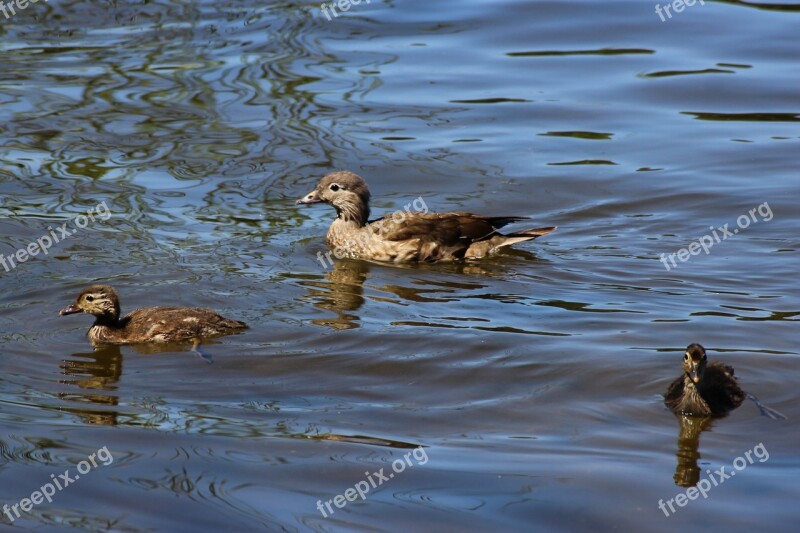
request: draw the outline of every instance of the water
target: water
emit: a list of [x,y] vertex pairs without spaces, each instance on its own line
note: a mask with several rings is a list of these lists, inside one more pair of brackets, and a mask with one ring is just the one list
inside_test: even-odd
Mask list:
[[[14,522],[25,529],[141,531],[304,530],[326,531],[677,530],[784,531],[797,522],[797,362],[798,146],[800,135],[798,4],[696,3],[662,22],[650,2],[419,1],[359,3],[328,21],[316,3],[41,1],[0,22],[0,253],[7,257],[65,223],[75,233],[7,272],[0,269],[0,503],[11,506],[95,453],[97,467]],[[293,205],[329,170],[357,171],[371,183],[374,215],[393,211],[421,196],[430,210],[533,216],[535,225],[559,225],[557,232],[478,264],[397,267],[347,260],[325,269],[317,260],[333,210]],[[85,337],[91,318],[56,316],[82,288],[97,281],[115,285],[125,310],[160,304],[207,306],[252,324],[251,331],[207,345],[213,365],[180,347],[92,349]],[[733,365],[743,387],[788,418],[771,421],[749,401],[724,420],[683,422],[664,409],[660,396],[680,371],[681,352],[691,341],[705,344],[710,358]],[[678,482],[707,479],[749,452],[753,463],[672,513],[657,507],[687,490]],[[742,217],[749,226],[667,270],[660,260]],[[324,514],[316,507],[371,479],[370,492]],[[103,202],[111,213],[78,229],[76,217]]]

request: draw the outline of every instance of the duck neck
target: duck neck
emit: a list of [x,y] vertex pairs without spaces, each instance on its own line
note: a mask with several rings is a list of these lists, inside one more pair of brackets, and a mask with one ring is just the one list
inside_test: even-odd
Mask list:
[[695,391],[699,394],[700,392],[704,390],[709,382],[704,377],[701,373],[699,382],[694,382],[689,375],[685,375],[685,382],[687,387],[691,386],[691,389]]
[[370,213],[370,207],[362,201],[358,202],[350,202],[335,206],[337,213],[337,221],[341,221],[345,223],[352,223],[358,228],[365,226],[368,220]]
[[702,394],[703,381],[696,383],[688,376],[685,376],[684,383],[684,401],[689,405],[693,405],[702,406],[706,408],[708,407],[706,402]]
[[95,315],[95,321],[93,326],[101,326],[116,329],[122,328],[125,325],[119,319],[119,315],[117,314],[106,313],[101,315]]
[[327,240],[330,245],[336,248],[348,249],[352,243],[354,235],[362,231],[362,226],[357,220],[345,220],[337,217],[331,225],[327,234]]
[[687,395],[693,398],[698,398],[702,399],[703,395],[701,394],[704,384],[702,379],[696,383],[687,375],[684,379],[684,385],[683,387]]

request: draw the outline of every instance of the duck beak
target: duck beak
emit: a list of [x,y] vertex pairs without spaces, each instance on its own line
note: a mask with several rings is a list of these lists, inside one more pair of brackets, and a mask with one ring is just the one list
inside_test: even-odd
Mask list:
[[698,383],[700,380],[699,365],[696,363],[692,363],[689,374],[690,380],[691,378],[694,383]]
[[303,204],[307,205],[324,202],[323,200],[316,189],[315,189],[303,197],[297,200],[295,205],[299,205]]
[[68,307],[60,311],[59,314],[60,316],[64,316],[72,314],[81,313],[82,311],[75,305],[77,304],[70,304]]

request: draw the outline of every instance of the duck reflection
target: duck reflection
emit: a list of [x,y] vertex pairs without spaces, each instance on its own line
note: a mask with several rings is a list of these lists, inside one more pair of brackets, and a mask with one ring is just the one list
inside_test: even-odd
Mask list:
[[315,319],[310,322],[314,324],[338,330],[354,329],[360,327],[360,316],[354,313],[366,302],[363,296],[363,284],[369,273],[369,263],[365,261],[346,259],[333,261],[332,270],[326,273],[323,280],[304,283],[310,287],[308,294],[315,301],[314,306],[324,310],[332,312],[337,316],[333,318]]
[[115,391],[122,374],[123,358],[119,346],[107,346],[98,348],[91,352],[73,353],[70,358],[63,360],[61,365],[62,373],[68,378],[61,380],[61,383],[75,386],[84,391],[64,392],[58,394],[59,398],[70,401],[87,405],[87,407],[73,408],[66,409],[76,414],[88,424],[99,425],[117,425],[118,412],[113,409],[91,409],[88,405],[110,406],[114,407],[118,405],[118,397],[109,391]]
[[677,464],[674,479],[675,484],[682,487],[691,487],[697,484],[700,474],[700,468],[697,463],[700,457],[699,444],[701,433],[712,427],[714,418],[710,416],[692,416],[680,414],[675,414],[680,426],[678,439]]
[[[315,307],[336,313],[336,318],[312,319],[311,323],[339,330],[360,328],[360,316],[356,312],[365,304],[364,284],[372,269],[378,269],[381,280],[400,280],[403,285],[392,283],[370,286],[374,290],[386,293],[387,297],[377,298],[383,301],[393,300],[392,295],[401,301],[416,302],[444,302],[461,300],[463,291],[483,290],[486,286],[482,278],[489,276],[502,276],[508,274],[502,263],[490,268],[469,262],[438,263],[433,265],[424,263],[404,264],[389,264],[347,258],[333,260],[323,278],[303,279],[300,284],[308,288],[308,296]],[[407,270],[422,274],[422,278],[410,279]],[[469,275],[473,278],[464,279],[463,275]],[[454,281],[451,274],[459,277]],[[526,252],[515,251],[518,255]]]
[[[97,425],[117,425],[120,412],[115,409],[119,404],[119,399],[115,393],[123,372],[123,354],[119,345],[99,345],[94,351],[74,353],[62,361],[60,367],[65,378],[60,383],[76,387],[77,390],[59,393],[58,398],[79,404],[82,406],[64,409],[75,414],[88,424]],[[202,356],[206,362],[210,362],[210,355],[200,352],[194,344],[184,343],[173,343],[169,344],[153,344],[131,345],[127,347],[140,354],[151,354],[185,352]],[[211,340],[206,340],[204,345],[220,344]]]

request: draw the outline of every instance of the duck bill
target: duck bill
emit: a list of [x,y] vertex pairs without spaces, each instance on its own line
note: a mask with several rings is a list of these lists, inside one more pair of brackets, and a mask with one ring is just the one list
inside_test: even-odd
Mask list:
[[692,364],[689,374],[690,379],[695,383],[698,383],[700,380],[699,365],[695,364]]
[[309,205],[323,202],[323,200],[316,189],[296,201],[296,205]]
[[66,308],[60,311],[59,314],[60,316],[64,316],[83,312],[74,304],[71,304]]

